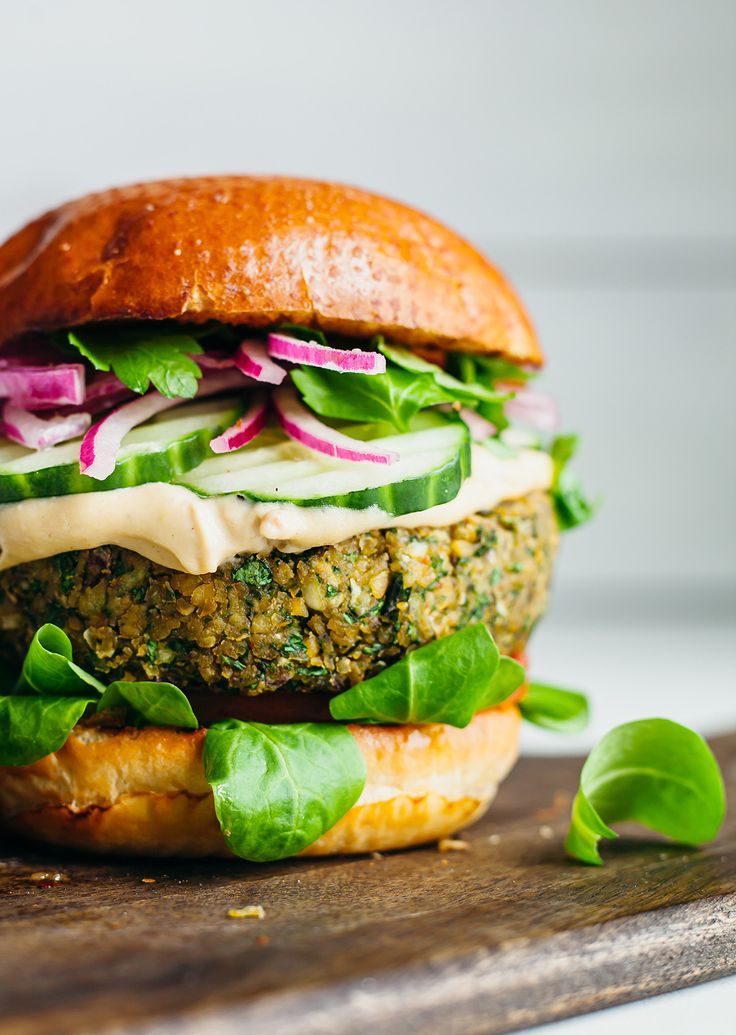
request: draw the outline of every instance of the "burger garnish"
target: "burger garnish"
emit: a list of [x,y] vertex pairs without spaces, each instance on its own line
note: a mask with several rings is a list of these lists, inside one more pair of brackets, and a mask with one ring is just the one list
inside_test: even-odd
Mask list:
[[[302,853],[373,851],[446,838],[482,813],[517,756],[519,715],[548,728],[572,731],[588,718],[584,695],[528,682],[518,658],[544,608],[558,532],[589,520],[594,510],[568,466],[578,439],[559,435],[555,401],[528,385],[543,359],[522,306],[502,276],[467,244],[421,214],[354,189],[287,179],[225,177],[140,185],[76,201],[26,227],[0,249],[0,652],[23,673],[0,701],[0,817],[11,828],[60,844],[102,851],[197,855],[234,854],[260,862]],[[567,845],[571,855],[597,863],[597,838],[612,836],[608,823],[629,816],[686,842],[714,837],[724,805],[717,767],[697,735],[656,719],[615,730],[586,764]],[[684,768],[702,787],[675,800],[670,787]]]

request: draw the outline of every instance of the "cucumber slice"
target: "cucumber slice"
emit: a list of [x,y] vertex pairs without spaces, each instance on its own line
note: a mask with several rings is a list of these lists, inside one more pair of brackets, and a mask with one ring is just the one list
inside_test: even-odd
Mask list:
[[[418,512],[453,499],[470,471],[470,441],[466,425],[438,414],[422,415],[408,433],[370,439],[379,447],[398,451],[401,457],[398,463],[388,466],[352,462],[321,456],[282,435],[266,447],[259,444],[261,440],[236,452],[207,459],[196,468],[178,477],[176,481],[202,496],[239,495],[254,501],[291,503],[301,506],[337,506],[360,510],[375,506],[393,515]],[[370,425],[341,427],[347,435],[369,439]]]
[[247,401],[243,396],[231,396],[184,404],[171,411],[161,414],[126,434],[114,472],[106,480],[96,480],[79,472],[79,440],[36,452],[11,443],[0,443],[0,504],[29,498],[55,496],[107,490],[158,481],[170,482],[177,476],[200,463],[210,453],[209,441],[234,423],[244,411]]

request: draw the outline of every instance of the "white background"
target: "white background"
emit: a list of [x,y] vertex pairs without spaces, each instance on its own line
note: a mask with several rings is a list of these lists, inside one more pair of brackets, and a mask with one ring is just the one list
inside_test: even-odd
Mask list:
[[[666,714],[710,731],[736,724],[736,408],[733,395],[736,370],[736,8],[730,0],[498,0],[376,0],[361,2],[100,0],[0,0],[0,236],[43,209],[78,193],[136,179],[217,171],[290,172],[358,183],[412,202],[452,224],[506,268],[528,302],[550,360],[546,384],[562,401],[565,426],[584,433],[580,465],[590,489],[606,497],[598,520],[565,541],[553,611],[540,630],[532,656],[539,675],[590,690],[595,706],[593,730],[573,743],[584,745],[616,722],[647,714]],[[615,1030],[618,1016],[641,1030],[679,1032],[692,1002],[711,1035],[732,1029],[716,1005],[734,985],[725,984],[577,1023],[580,1032]],[[539,734],[528,738],[531,750],[569,750],[571,745]]]

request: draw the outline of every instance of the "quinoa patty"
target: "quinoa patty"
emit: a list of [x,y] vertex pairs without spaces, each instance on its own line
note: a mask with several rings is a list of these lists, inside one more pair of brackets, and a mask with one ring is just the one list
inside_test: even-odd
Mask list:
[[503,653],[521,650],[546,605],[558,532],[549,494],[536,492],[448,527],[380,530],[361,534],[339,544],[295,554],[273,553],[234,557],[212,574],[192,575],[172,571],[127,550],[113,546],[68,553],[11,568],[0,575],[0,657],[17,665],[36,629],[47,620],[59,624],[71,637],[77,662],[104,678],[167,679],[187,691],[207,690],[256,694],[279,689],[341,691],[398,659],[409,648],[448,634],[471,622],[485,622]]

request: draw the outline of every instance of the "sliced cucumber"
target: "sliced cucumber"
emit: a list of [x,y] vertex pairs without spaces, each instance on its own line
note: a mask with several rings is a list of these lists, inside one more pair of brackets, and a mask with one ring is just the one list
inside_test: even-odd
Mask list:
[[209,441],[234,423],[243,412],[247,401],[241,396],[231,396],[184,404],[171,411],[161,414],[130,432],[126,435],[113,473],[106,480],[97,480],[79,473],[79,440],[40,451],[31,450],[9,443],[0,443],[0,504],[35,497],[56,496],[106,490],[158,481],[171,482],[177,476],[200,463],[210,453]]
[[[255,501],[281,501],[303,506],[337,506],[360,510],[375,506],[393,515],[422,511],[453,499],[470,471],[470,448],[468,431],[464,423],[448,419],[438,414],[422,414],[408,433],[370,439],[377,447],[399,451],[400,461],[390,466],[351,462],[322,456],[270,430],[268,443],[262,435],[253,444],[233,453],[209,458],[194,469],[178,477],[176,481],[203,496],[239,495]],[[368,441],[371,425],[341,427],[345,434]]]

